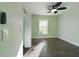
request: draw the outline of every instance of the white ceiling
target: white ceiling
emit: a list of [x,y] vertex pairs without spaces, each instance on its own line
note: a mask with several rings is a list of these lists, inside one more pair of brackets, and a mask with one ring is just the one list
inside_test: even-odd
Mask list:
[[[66,10],[62,11],[62,9],[60,12],[59,10],[57,14],[51,13],[47,13],[48,11],[47,7],[52,4],[52,5],[56,3],[57,2],[27,2],[23,4],[26,10],[27,11],[35,15],[59,15],[65,11]],[[68,3],[67,2],[63,2],[62,5],[59,6],[65,6],[66,7]]]

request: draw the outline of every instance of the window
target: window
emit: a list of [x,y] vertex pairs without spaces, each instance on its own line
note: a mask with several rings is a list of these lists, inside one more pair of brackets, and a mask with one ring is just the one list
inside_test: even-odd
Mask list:
[[39,34],[48,34],[48,20],[39,20]]

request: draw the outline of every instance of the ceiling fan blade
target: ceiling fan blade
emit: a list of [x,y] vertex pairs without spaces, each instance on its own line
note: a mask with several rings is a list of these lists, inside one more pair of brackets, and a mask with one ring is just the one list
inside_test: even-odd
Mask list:
[[46,12],[48,13],[52,12],[50,11]]
[[54,5],[54,9],[55,8],[59,7],[62,3],[63,2],[58,2]]
[[65,7],[59,7],[61,8],[57,8],[57,10],[63,10],[68,8]]
[[55,15],[57,12],[58,11],[54,11]]

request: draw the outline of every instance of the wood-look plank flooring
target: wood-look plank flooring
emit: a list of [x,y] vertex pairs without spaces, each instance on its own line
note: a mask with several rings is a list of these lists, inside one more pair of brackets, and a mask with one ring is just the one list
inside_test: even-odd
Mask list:
[[43,39],[45,38],[41,39],[42,38],[38,39],[32,39],[32,45],[34,45],[34,46],[38,44],[39,42],[46,41],[46,42],[41,52],[39,57],[79,57],[79,47],[76,46],[65,41],[57,38],[49,38]]
[[23,55],[31,48],[25,48],[23,45]]

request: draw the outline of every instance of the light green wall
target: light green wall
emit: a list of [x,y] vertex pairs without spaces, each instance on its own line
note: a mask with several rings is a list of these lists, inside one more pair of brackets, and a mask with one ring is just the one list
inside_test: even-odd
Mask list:
[[[33,15],[32,18],[32,37],[57,37],[58,33],[58,16],[43,16],[37,15]],[[48,22],[48,34],[46,35],[39,35],[39,22],[40,18],[42,20],[46,20],[47,18]]]
[[[7,15],[7,24],[4,25],[0,24],[0,57],[16,57],[19,51],[19,49],[21,44],[22,38],[23,40],[22,34],[23,36],[22,32],[23,33],[22,31],[23,27],[22,28],[23,24],[22,26],[23,22],[23,18],[22,7],[17,3],[15,3],[11,2],[13,3],[6,2],[8,3],[4,2],[1,2],[0,5],[0,11],[4,11]],[[1,39],[2,35],[1,32],[2,28],[7,28],[8,29],[8,33],[7,37],[9,38],[5,39],[2,41],[2,37]]]

